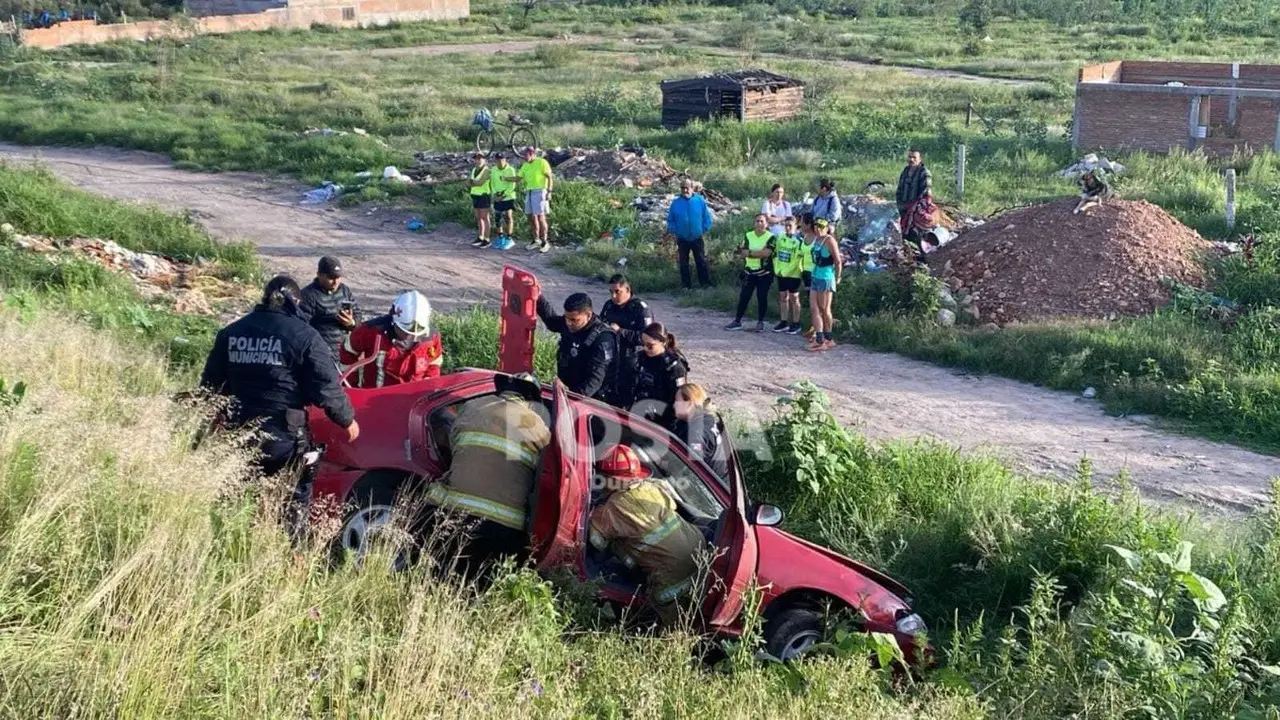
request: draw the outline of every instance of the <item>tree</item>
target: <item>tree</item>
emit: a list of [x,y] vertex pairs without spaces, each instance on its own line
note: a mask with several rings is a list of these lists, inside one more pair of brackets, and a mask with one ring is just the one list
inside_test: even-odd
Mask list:
[[992,15],[991,0],[967,0],[959,14],[959,22],[962,29],[973,36],[978,37],[984,36],[988,29]]

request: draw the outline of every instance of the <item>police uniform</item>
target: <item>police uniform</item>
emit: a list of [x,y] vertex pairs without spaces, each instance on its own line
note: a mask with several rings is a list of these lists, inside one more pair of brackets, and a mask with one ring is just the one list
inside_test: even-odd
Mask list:
[[619,325],[617,332],[619,359],[617,385],[618,393],[616,399],[620,405],[629,405],[636,400],[629,394],[635,383],[635,376],[640,355],[641,335],[644,329],[654,322],[651,310],[643,300],[633,297],[627,302],[620,305],[610,300],[605,303],[600,313],[601,320],[607,325]]
[[[202,373],[201,386],[234,399],[226,420],[233,427],[259,421],[266,436],[260,448],[259,462],[264,475],[276,474],[310,448],[305,406],[319,406],[333,422],[344,429],[355,421],[353,408],[341,385],[331,351],[323,338],[304,318],[279,309],[260,305],[252,312],[218,332]],[[295,489],[290,521],[296,538],[307,515],[299,511],[310,500],[312,476],[304,473]]]
[[560,335],[557,357],[557,376],[570,391],[617,405],[615,396],[618,369],[617,340],[614,332],[595,315],[583,328],[574,333],[569,330],[562,315],[555,314],[545,297],[539,297],[536,311],[549,330]]
[[714,413],[703,410],[696,410],[687,421],[678,419],[674,422],[673,433],[687,444],[694,456],[703,460],[717,475],[725,478],[728,474],[728,464],[726,450],[721,434],[717,417]]
[[688,365],[684,357],[678,353],[669,350],[657,356],[641,355],[638,362],[632,393],[634,401],[631,407],[632,412],[669,426],[674,417],[673,407],[677,390],[687,382]]

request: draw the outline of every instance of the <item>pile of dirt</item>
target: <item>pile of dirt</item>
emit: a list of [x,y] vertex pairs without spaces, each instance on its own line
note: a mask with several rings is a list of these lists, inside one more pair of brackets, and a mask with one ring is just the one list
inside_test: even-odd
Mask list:
[[74,238],[64,239],[10,232],[2,233],[3,239],[24,250],[49,255],[53,262],[75,259],[90,261],[112,271],[127,275],[144,298],[161,299],[171,304],[175,311],[213,316],[226,320],[236,317],[253,301],[252,288],[223,280],[215,275],[213,265],[186,263],[155,254],[131,251],[112,241],[94,238]]
[[1199,258],[1212,251],[1212,245],[1159,207],[1144,201],[1113,200],[1073,216],[1076,198],[1009,212],[960,235],[957,239],[929,256],[929,266],[944,278],[962,307],[981,323],[1003,323],[1054,318],[1110,318],[1146,314],[1169,301],[1169,291],[1162,277],[1202,288],[1206,276]]

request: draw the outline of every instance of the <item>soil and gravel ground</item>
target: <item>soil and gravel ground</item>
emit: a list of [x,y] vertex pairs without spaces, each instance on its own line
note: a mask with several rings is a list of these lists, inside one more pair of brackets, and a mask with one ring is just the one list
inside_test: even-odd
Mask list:
[[[797,337],[722,332],[723,315],[678,307],[668,299],[650,297],[656,315],[678,335],[690,358],[695,379],[709,386],[722,407],[768,415],[774,400],[790,382],[810,378],[826,391],[838,416],[878,438],[932,437],[963,448],[986,450],[1032,473],[1068,474],[1086,454],[1103,480],[1127,469],[1145,495],[1166,500],[1180,498],[1215,509],[1239,509],[1265,500],[1269,477],[1280,475],[1280,459],[1230,446],[1177,435],[1138,421],[1107,416],[1096,402],[1001,378],[972,376],[893,355],[847,346],[819,355],[802,352]],[[310,278],[318,255],[331,252],[346,259],[350,283],[368,307],[378,308],[402,288],[420,288],[442,309],[457,309],[498,299],[498,269],[507,261],[536,271],[554,302],[583,285],[602,302],[604,287],[553,269],[550,255],[474,250],[467,245],[472,236],[462,228],[446,226],[424,235],[405,231],[403,211],[298,206],[304,188],[288,181],[243,173],[202,174],[174,169],[163,156],[109,149],[31,148],[0,144],[0,160],[27,161],[37,158],[59,176],[83,188],[115,198],[151,202],[174,210],[188,210],[218,238],[255,242],[269,267]]]

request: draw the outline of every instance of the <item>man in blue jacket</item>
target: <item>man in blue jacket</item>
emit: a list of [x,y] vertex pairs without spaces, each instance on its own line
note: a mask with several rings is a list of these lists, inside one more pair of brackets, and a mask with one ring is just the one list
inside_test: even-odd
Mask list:
[[691,289],[689,254],[693,255],[700,287],[705,288],[710,286],[709,270],[705,257],[704,235],[711,229],[713,218],[711,211],[703,195],[694,193],[694,182],[687,178],[682,181],[680,197],[675,198],[670,206],[667,218],[667,230],[676,238],[678,263],[682,286],[686,289]]

